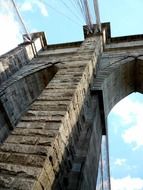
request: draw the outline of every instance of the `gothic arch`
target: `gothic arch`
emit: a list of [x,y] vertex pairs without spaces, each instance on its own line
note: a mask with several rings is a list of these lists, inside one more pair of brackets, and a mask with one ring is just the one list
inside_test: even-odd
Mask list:
[[110,65],[107,62],[107,66],[102,69],[98,70],[94,85],[94,90],[101,90],[102,92],[103,99],[104,105],[105,119],[106,119],[110,111],[115,105],[117,103],[122,99],[130,94],[134,92],[138,92],[142,93],[143,91],[143,86],[142,82],[143,78],[142,74],[143,62],[141,59],[137,59],[130,57],[129,58],[117,61],[114,63]]

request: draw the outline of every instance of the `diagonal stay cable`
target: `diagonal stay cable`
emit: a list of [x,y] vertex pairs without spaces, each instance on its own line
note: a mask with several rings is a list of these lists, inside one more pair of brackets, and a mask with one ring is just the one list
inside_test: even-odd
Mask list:
[[86,23],[86,20],[84,8],[81,0],[77,0],[77,4],[81,12],[81,14],[82,14],[85,21]]
[[78,6],[84,18],[85,22],[88,27],[88,29],[91,33],[92,31],[92,26],[93,24],[92,23],[91,14],[88,2],[87,0],[76,0]]
[[83,22],[82,17],[80,16],[74,11],[73,10],[69,5],[69,2],[68,4],[66,0],[66,2],[63,0],[59,1],[71,12],[74,17],[75,15],[76,20],[78,16],[78,18]]
[[17,15],[20,22],[24,30],[27,35],[28,39],[26,40],[31,41],[32,40],[30,35],[23,20],[20,14],[18,9],[14,0],[11,0],[11,2],[16,13],[16,15]]
[[83,18],[85,23],[87,26],[84,26],[84,30],[85,28],[88,32],[89,30],[87,19],[84,5],[83,0],[73,0],[73,1],[78,8]]
[[88,21],[88,25],[91,32],[92,32],[92,27],[93,29],[92,25],[93,26],[91,15],[91,14],[88,2],[87,0],[84,0],[84,4],[86,13],[86,16]]
[[70,2],[77,12],[77,13],[83,20],[84,21],[83,15],[81,13],[81,11],[80,11],[78,6],[76,0],[69,0]]
[[[76,20],[75,20],[67,15],[61,11],[57,9],[50,4],[46,1],[45,3],[46,3],[48,7],[56,11],[56,13],[61,14],[59,15],[65,16],[63,17],[69,20],[73,23],[79,26],[80,25],[82,24]],[[39,0],[41,1],[43,0]]]

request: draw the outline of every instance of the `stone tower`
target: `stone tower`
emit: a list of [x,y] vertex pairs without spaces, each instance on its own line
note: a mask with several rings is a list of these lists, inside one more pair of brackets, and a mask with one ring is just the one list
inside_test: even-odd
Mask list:
[[21,44],[15,49],[0,58],[0,66],[1,70],[0,77],[0,138],[1,142],[0,151],[0,189],[5,190],[9,189],[14,190],[87,190],[110,189],[108,154],[108,144],[107,119],[108,114],[113,106],[120,100],[132,92],[137,91],[142,93],[143,89],[143,52],[143,35],[111,38],[110,33],[110,26],[108,22],[102,25],[102,33],[91,34],[84,31],[85,37],[85,41],[53,45],[47,45],[44,33],[37,33],[33,34],[33,40],[32,44]]

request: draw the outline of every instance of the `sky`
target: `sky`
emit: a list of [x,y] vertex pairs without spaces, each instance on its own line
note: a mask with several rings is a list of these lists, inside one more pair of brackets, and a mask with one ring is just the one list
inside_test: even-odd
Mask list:
[[[124,99],[113,108],[109,115],[108,120],[109,133],[110,153],[111,176],[112,190],[143,190],[143,171],[142,173],[143,164],[142,160],[143,146],[142,134],[143,128],[142,124],[143,102],[143,96],[138,93],[134,93]],[[74,4],[74,0],[15,0],[26,26],[29,32],[44,31],[47,38],[48,44],[62,43],[66,42],[83,40],[83,31],[82,27],[85,23],[79,8]],[[99,6],[101,22],[110,22],[111,26],[111,36],[123,36],[143,33],[143,0],[99,0]],[[15,47],[22,42],[22,35],[24,30],[17,17],[10,3],[10,0],[0,0],[0,55]]]
[[108,117],[109,142],[110,161],[111,183],[113,187],[112,189],[119,190],[143,190],[143,170],[142,172],[143,164],[142,160],[143,150],[143,139],[142,135],[143,129],[143,95],[139,93],[132,93],[132,94],[120,101],[111,111]]

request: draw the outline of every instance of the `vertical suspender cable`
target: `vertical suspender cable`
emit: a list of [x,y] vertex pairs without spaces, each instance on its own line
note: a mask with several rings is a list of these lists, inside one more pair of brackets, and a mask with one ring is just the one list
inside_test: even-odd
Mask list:
[[[105,137],[106,141],[106,157],[108,165],[107,169],[108,181],[108,189],[110,190],[111,188],[110,174],[110,166],[109,153],[109,141],[108,136],[109,138],[108,127],[107,129],[106,127],[107,133]],[[107,127],[107,124],[106,125]]]
[[27,38],[24,40],[31,42],[31,40],[32,40],[30,35],[26,27],[20,14],[15,2],[13,1],[15,0],[11,0],[13,6],[20,21],[24,29],[25,34],[27,34]]
[[98,0],[93,0],[94,4],[94,7],[96,19],[96,23],[99,31],[101,31],[101,26],[100,17],[98,4]]

